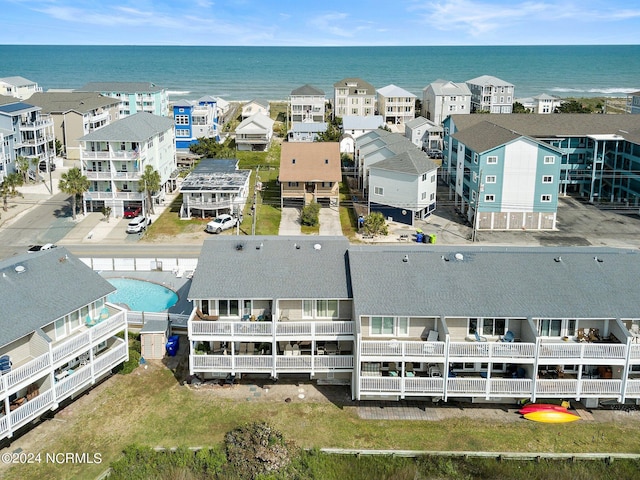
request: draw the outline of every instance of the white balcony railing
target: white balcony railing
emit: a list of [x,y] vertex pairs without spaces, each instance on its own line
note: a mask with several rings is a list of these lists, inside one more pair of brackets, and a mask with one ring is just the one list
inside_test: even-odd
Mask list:
[[93,342],[106,335],[112,335],[123,329],[126,325],[124,314],[124,312],[118,312],[90,328],[91,338],[92,342]]
[[461,357],[500,358],[526,358],[533,359],[535,352],[535,344],[531,343],[512,342],[514,343],[498,342],[451,342],[449,345],[449,353],[450,357]]
[[539,351],[539,358],[577,359],[581,358],[588,359],[625,359],[626,355],[626,345],[620,344],[605,344],[583,343],[541,343]]
[[110,349],[108,351],[101,354],[95,359],[93,366],[94,375],[99,376],[105,371],[114,367],[126,359],[128,347],[123,341],[117,346]]
[[266,336],[264,335],[272,336],[272,322],[250,322],[246,321],[244,322],[237,322],[233,323],[234,331],[235,336]]
[[86,330],[59,345],[58,345],[53,348],[53,362],[55,363],[61,360],[71,358],[75,353],[79,353],[84,350],[88,350],[90,343],[90,331]]
[[0,438],[4,438],[6,433],[8,432],[8,416],[4,415],[0,417]]
[[206,321],[194,320],[189,322],[190,335],[201,336],[230,336],[234,335],[239,336],[258,336],[273,335],[273,326],[275,325],[276,337],[281,336],[290,336],[303,335],[308,337],[319,336],[326,336],[349,335],[353,334],[353,321],[305,322],[252,322],[230,321]]
[[632,344],[631,346],[630,355],[630,359],[632,359],[636,360],[640,359],[640,344]]
[[140,153],[133,151],[94,151],[82,150],[82,160],[100,160],[111,159],[128,160],[132,160],[140,158]]
[[403,379],[404,381],[404,389],[406,393],[432,395],[443,395],[444,391],[444,378],[438,377],[408,377]]
[[486,394],[487,384],[487,380],[482,378],[447,378],[447,393],[450,395],[462,395],[466,396],[473,395],[481,395]]
[[235,369],[241,369],[247,371],[268,371],[272,370],[273,366],[273,356],[248,356],[238,356],[234,357],[235,365]]
[[10,421],[12,429],[15,429],[27,421],[33,420],[36,416],[46,408],[50,407],[53,402],[53,394],[52,390],[47,390],[47,391],[37,396],[26,402],[12,412],[10,412]]
[[75,370],[72,375],[68,375],[63,379],[55,384],[56,401],[59,402],[65,398],[71,393],[75,392],[79,387],[87,382],[91,379],[91,369],[89,365],[84,366]]
[[368,377],[360,377],[360,391],[367,393],[373,392],[380,393],[401,393],[401,384],[402,378],[398,377]]
[[305,356],[284,356],[278,355],[276,358],[276,368],[278,371],[293,370],[300,370],[311,371],[311,363],[312,357],[307,355]]
[[361,356],[396,356],[425,357],[440,357],[444,356],[444,342],[403,341],[376,341],[364,340],[361,344]]
[[353,369],[354,363],[354,359],[353,355],[320,355],[314,357],[314,369]]
[[18,367],[2,377],[6,383],[4,388],[8,389],[26,380],[36,380],[41,373],[51,366],[49,353],[47,352],[19,367]]
[[574,397],[577,395],[578,387],[578,381],[574,379],[557,379],[553,380],[536,380],[536,393],[538,397],[551,396],[569,396]]
[[194,371],[204,372],[205,371],[230,371],[232,368],[232,356],[212,355],[192,355],[191,360]]
[[526,396],[531,394],[533,381],[530,379],[490,379],[490,395],[522,395]]
[[635,398],[640,398],[640,379],[631,379],[627,381],[625,395],[626,397]]
[[582,395],[607,396],[617,396],[621,395],[622,380],[616,379],[588,379],[580,381],[579,386],[581,396]]

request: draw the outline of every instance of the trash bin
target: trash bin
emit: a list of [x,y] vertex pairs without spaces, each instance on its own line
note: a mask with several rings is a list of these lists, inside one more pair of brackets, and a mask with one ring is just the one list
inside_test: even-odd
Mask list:
[[179,336],[177,335],[172,335],[174,336],[170,336],[166,344],[166,349],[169,356],[176,356],[177,352],[179,348]]
[[429,243],[434,244],[436,243],[436,234],[430,234],[429,237]]
[[416,236],[416,241],[417,243],[421,243],[423,242],[424,234],[422,233],[417,233]]
[[430,235],[424,234],[422,242],[425,243],[425,244],[430,242]]

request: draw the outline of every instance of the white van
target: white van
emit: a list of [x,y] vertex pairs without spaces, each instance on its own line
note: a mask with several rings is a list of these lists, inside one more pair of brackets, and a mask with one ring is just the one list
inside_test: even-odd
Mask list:
[[147,226],[151,224],[151,219],[143,216],[138,216],[131,220],[128,224],[127,229],[127,233],[140,233],[144,231],[147,227]]

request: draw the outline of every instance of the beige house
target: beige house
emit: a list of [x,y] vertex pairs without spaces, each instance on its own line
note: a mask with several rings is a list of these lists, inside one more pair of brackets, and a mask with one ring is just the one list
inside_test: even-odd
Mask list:
[[118,120],[120,100],[92,92],[37,92],[30,97],[29,102],[41,108],[43,113],[50,114],[54,124],[55,139],[56,137],[62,144],[68,160],[80,160],[80,145],[79,138],[115,121]]
[[337,204],[339,200],[339,183],[341,179],[340,152],[338,142],[286,142],[282,144],[279,179],[281,186],[281,208],[286,204],[298,203],[302,200],[302,204],[306,205],[314,201],[320,203]]

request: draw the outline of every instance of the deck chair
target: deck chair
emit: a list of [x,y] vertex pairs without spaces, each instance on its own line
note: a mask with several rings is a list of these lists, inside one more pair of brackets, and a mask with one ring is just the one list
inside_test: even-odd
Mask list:
[[350,341],[338,341],[338,350],[341,355],[344,352],[351,352],[352,350],[352,342]]
[[438,341],[438,332],[434,330],[430,330],[428,333],[427,340],[425,341],[432,342]]
[[107,307],[103,307],[100,312],[100,316],[99,317],[100,321],[103,321],[109,318],[109,310]]
[[292,356],[293,354],[293,349],[290,343],[287,343],[285,346],[284,355],[287,356]]
[[220,354],[222,351],[221,342],[217,341],[214,341],[213,344],[213,354]]
[[413,377],[415,376],[414,367],[412,362],[407,362],[405,365],[405,376],[408,377]]
[[515,334],[511,331],[507,331],[505,335],[501,338],[501,342],[505,342],[510,343],[514,342],[515,338]]
[[389,376],[398,376],[397,367],[396,363],[394,362],[390,362],[388,368]]
[[300,354],[300,349],[299,344],[295,343],[292,347],[292,354],[295,356],[299,356]]
[[240,346],[238,354],[241,355],[247,355],[247,344],[245,343],[241,343]]
[[487,338],[483,336],[480,336],[478,332],[476,330],[475,335],[475,341],[478,342],[487,342]]
[[255,351],[255,343],[248,343],[246,349],[246,354],[249,355],[254,355]]

